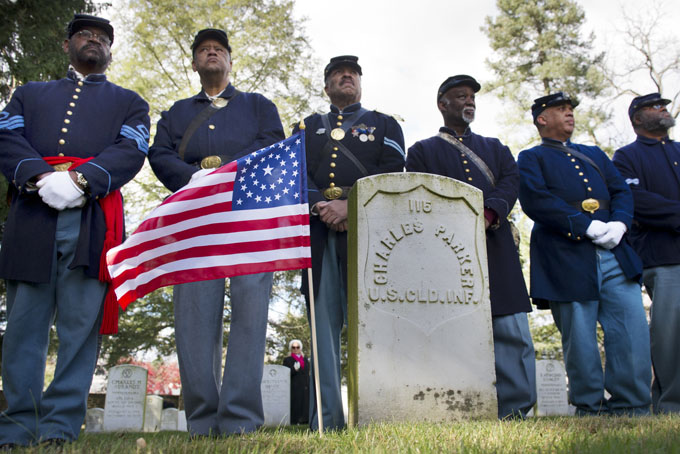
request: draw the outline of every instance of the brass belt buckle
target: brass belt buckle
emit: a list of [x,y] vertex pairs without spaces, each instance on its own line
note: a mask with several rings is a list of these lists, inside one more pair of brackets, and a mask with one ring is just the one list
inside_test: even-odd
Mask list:
[[591,198],[589,198],[582,201],[581,206],[584,211],[589,212],[592,214],[600,208],[600,205],[598,200]]
[[337,199],[342,196],[343,191],[341,187],[332,187],[326,188],[323,192],[324,197],[328,200],[333,200]]
[[72,164],[73,163],[67,162],[65,163],[57,164],[53,166],[54,170],[58,172],[65,171],[67,171]]
[[215,155],[211,155],[206,157],[202,159],[200,163],[200,167],[203,169],[213,169],[218,168],[221,164],[221,159],[220,157]]

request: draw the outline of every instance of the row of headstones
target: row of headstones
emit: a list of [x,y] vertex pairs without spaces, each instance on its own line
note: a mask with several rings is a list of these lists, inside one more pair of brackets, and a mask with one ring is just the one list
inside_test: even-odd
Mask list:
[[[185,412],[172,408],[163,409],[163,399],[156,395],[146,395],[148,370],[142,367],[130,365],[123,365],[110,368],[104,409],[98,408],[88,409],[86,417],[86,432],[137,431],[152,432],[162,430],[187,431]],[[272,426],[288,425],[290,421],[290,369],[284,366],[265,365],[261,387],[265,417],[265,425]]]

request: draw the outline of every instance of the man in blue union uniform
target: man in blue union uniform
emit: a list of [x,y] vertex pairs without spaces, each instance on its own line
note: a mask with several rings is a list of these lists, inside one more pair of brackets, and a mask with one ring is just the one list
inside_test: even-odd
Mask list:
[[445,124],[437,136],[417,142],[409,150],[406,163],[406,171],[431,173],[451,177],[483,190],[486,238],[495,358],[496,384],[499,418],[514,417],[523,418],[536,402],[535,372],[535,355],[526,313],[532,311],[524,281],[517,249],[514,243],[508,216],[516,201],[519,188],[519,171],[510,150],[497,139],[484,137],[472,132],[469,125],[474,119],[476,109],[475,94],[482,87],[472,76],[457,75],[448,78],[440,85],[437,95],[437,105]]
[[631,189],[635,203],[634,222],[631,231],[631,243],[642,259],[644,268],[643,281],[652,301],[650,329],[652,359],[654,374],[652,389],[652,405],[655,413],[680,413],[680,288],[680,144],[668,138],[668,132],[676,123],[666,107],[671,101],[661,97],[659,92],[633,98],[628,113],[637,138],[634,142],[621,148],[615,153],[613,161]]
[[[86,413],[87,398],[97,358],[97,340],[107,286],[104,253],[123,239],[122,201],[118,189],[134,177],[143,164],[148,148],[148,105],[135,93],[108,82],[104,73],[110,62],[113,29],[108,20],[78,13],[69,24],[63,47],[71,64],[65,79],[47,82],[32,82],[18,88],[0,116],[0,168],[10,184],[11,201],[0,253],[0,277],[7,279],[7,304],[8,322],[3,345],[3,390],[9,406],[0,417],[0,445],[28,445],[43,441],[58,444],[77,439]],[[59,344],[54,380],[43,393],[44,375],[50,328],[54,321],[56,325]],[[114,299],[109,295],[111,313],[106,311],[104,332],[116,331],[117,309]]]
[[[341,396],[341,379],[340,334],[347,317],[347,198],[350,187],[360,178],[381,173],[404,171],[404,142],[402,130],[395,119],[377,111],[364,109],[360,103],[362,70],[356,56],[339,56],[331,59],[324,71],[325,91],[331,101],[330,112],[326,114],[316,114],[305,118],[309,205],[311,212],[310,225],[319,368],[323,411],[323,426],[327,429],[338,429],[345,426]],[[310,387],[310,424],[313,429],[319,427],[314,387]],[[307,274],[303,273],[302,291],[309,299]]]
[[[189,432],[194,436],[216,436],[252,432],[265,422],[260,388],[263,371],[268,310],[273,274],[268,272],[230,277],[231,324],[225,367],[222,375],[222,341],[224,328],[225,278],[174,285],[173,297],[178,358]],[[195,96],[177,101],[160,119],[153,145],[150,149],[149,160],[154,173],[169,190],[176,191],[191,181],[210,173],[216,168],[283,139],[283,128],[275,105],[261,94],[240,92],[229,82],[232,66],[230,43],[224,30],[208,28],[197,32],[192,45],[192,67],[200,76],[202,91]]]
[[[630,189],[605,153],[597,147],[575,144],[569,141],[575,127],[573,110],[577,103],[564,93],[559,92],[536,99],[531,109],[534,122],[542,139],[542,144],[521,152],[518,159],[521,180],[519,196],[523,210],[534,222],[531,238],[531,295],[539,308],[550,308],[561,335],[566,369],[569,380],[569,398],[579,415],[610,414],[640,415],[649,413],[651,373],[649,335],[639,281],[642,271],[642,263],[624,236],[633,219],[633,199]],[[603,329],[606,361],[603,373],[595,326],[599,321]],[[605,389],[612,396],[605,399]]]

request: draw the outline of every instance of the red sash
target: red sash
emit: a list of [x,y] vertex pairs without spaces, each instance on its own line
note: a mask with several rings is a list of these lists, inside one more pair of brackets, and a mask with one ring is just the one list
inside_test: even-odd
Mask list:
[[[106,253],[111,249],[121,244],[124,232],[124,219],[122,197],[119,189],[111,192],[105,197],[98,199],[99,204],[104,214],[106,227],[105,239],[99,265],[99,281],[111,284],[111,278],[106,265]],[[118,324],[119,310],[113,286],[109,285],[105,298],[100,334],[116,334],[118,330]],[[44,161],[53,166],[66,163],[72,163],[68,170],[74,170],[79,166],[94,158],[81,158],[62,156],[43,157]]]

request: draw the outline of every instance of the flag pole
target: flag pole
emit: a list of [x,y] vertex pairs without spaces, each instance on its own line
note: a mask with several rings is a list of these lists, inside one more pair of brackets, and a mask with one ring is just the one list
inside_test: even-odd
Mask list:
[[317,342],[316,327],[315,309],[313,285],[313,278],[312,269],[308,267],[308,287],[310,306],[310,317],[311,321],[310,325],[311,329],[312,345],[312,349],[314,368],[313,367],[314,373],[315,393],[317,405],[317,415],[319,434],[323,436],[323,410],[319,377],[319,368]]

